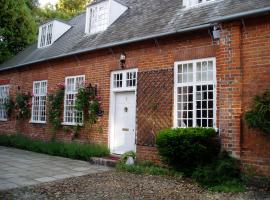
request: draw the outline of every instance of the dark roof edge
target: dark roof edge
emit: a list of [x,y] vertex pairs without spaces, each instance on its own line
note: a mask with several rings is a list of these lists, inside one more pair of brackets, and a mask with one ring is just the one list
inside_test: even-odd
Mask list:
[[116,46],[122,45],[135,42],[138,42],[150,39],[157,38],[170,35],[198,30],[207,28],[211,27],[215,23],[223,21],[227,21],[243,17],[256,15],[261,13],[270,12],[270,7],[266,7],[268,8],[262,8],[254,10],[239,13],[225,16],[223,17],[219,17],[210,21],[209,23],[191,27],[182,29],[177,31],[168,32],[159,34],[155,34],[144,37],[131,39],[129,40],[123,41],[121,42],[111,43],[94,48],[89,48],[81,50],[75,51],[65,54],[63,54],[49,58],[45,59],[42,59],[35,61],[14,66],[1,69],[0,70],[1,71],[3,71],[13,69],[27,65],[29,65],[50,60],[61,58],[73,55],[94,51],[106,48],[110,48]]

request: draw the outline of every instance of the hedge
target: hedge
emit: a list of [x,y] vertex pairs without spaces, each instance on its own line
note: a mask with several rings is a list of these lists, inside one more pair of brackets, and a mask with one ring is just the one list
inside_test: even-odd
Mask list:
[[55,156],[60,156],[74,159],[85,160],[89,160],[91,156],[92,157],[101,157],[109,155],[109,150],[105,145],[89,144],[69,143],[65,143],[57,141],[50,141],[46,142],[39,140],[33,140],[21,135],[13,135],[9,136],[5,135],[0,135],[0,145],[2,146],[13,147],[20,149],[22,149],[40,153],[42,153]]

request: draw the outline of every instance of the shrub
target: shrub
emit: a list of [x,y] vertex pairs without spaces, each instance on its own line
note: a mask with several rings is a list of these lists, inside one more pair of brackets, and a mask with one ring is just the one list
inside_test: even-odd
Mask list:
[[252,109],[245,114],[245,118],[250,127],[258,129],[262,131],[267,134],[270,134],[270,89],[269,89],[260,96],[255,96],[253,100]]
[[135,160],[136,156],[135,152],[131,151],[124,153],[121,157],[120,162],[125,163],[126,163],[126,162],[130,156],[131,157]]
[[163,161],[167,164],[177,169],[189,174],[198,166],[207,163],[211,162],[217,156],[219,152],[219,146],[216,138],[216,134],[214,129],[204,128],[185,128],[179,129],[167,129],[160,131],[158,135],[156,140],[158,151],[161,156]]
[[240,167],[240,162],[237,160],[229,156],[227,152],[223,152],[215,161],[210,164],[206,166],[200,166],[193,172],[192,177],[195,180],[202,185],[211,188],[219,189],[223,188],[227,188],[227,191],[229,187],[234,187],[241,184]]
[[49,155],[66,157],[74,159],[87,160],[89,160],[91,156],[92,157],[101,157],[109,155],[109,151],[107,147],[104,145],[85,144],[71,143],[66,143],[55,141],[45,142],[38,140],[32,140],[24,136],[20,135],[11,135],[13,136],[0,135],[0,145],[4,146],[13,147],[17,148],[36,152],[41,153],[49,154]]

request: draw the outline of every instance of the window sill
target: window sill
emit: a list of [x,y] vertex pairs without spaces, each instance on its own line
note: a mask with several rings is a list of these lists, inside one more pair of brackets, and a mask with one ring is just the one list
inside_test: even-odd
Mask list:
[[77,123],[79,124],[75,123],[62,122],[61,124],[64,126],[83,126],[83,123]]
[[0,119],[0,122],[7,122],[9,120],[7,119]]
[[46,120],[45,122],[39,121],[29,121],[30,124],[46,124]]

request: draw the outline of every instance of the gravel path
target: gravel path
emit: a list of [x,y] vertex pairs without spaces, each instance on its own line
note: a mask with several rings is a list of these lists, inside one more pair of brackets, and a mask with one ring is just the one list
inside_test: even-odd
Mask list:
[[36,199],[50,199],[48,200],[63,199],[73,200],[82,199],[89,199],[94,200],[99,199],[122,200],[130,200],[151,199],[155,200],[162,199],[171,199],[198,200],[196,199],[205,200],[209,199],[224,200],[232,200],[265,199],[269,199],[265,196],[254,192],[249,192],[236,194],[220,193],[213,193],[206,191],[187,180],[176,178],[156,176],[140,175],[136,175],[123,172],[119,172],[112,170],[112,171],[96,174],[92,174],[84,176],[71,178],[59,181],[33,186],[26,187],[18,189],[14,189],[0,192],[0,199],[14,199],[18,200],[21,199],[25,200]]

